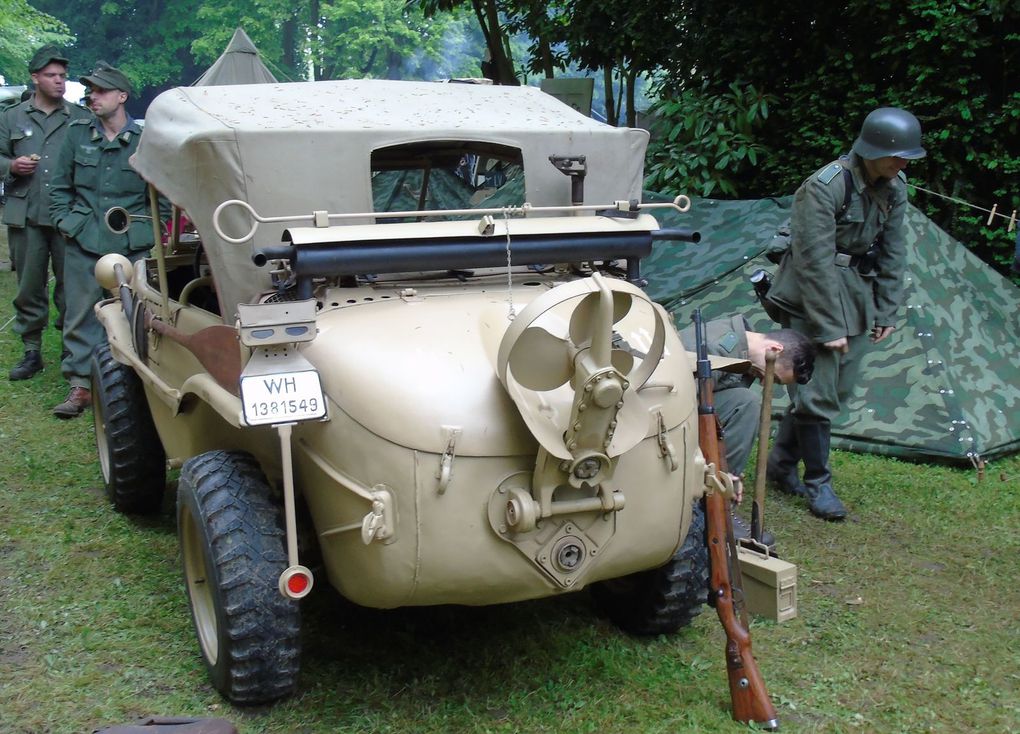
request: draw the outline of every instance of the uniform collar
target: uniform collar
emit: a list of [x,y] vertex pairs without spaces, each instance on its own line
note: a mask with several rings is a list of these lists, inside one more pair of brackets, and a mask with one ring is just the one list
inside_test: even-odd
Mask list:
[[[849,159],[850,169],[853,175],[855,189],[857,193],[861,193],[868,186],[867,179],[867,175],[862,158],[856,152],[850,152]],[[885,188],[890,184],[890,180],[880,180],[869,187],[876,190]]]
[[61,105],[51,113],[48,113],[35,105],[36,96],[34,92],[26,101],[28,111],[42,114],[44,116],[48,116],[51,114],[62,114],[66,116],[69,115],[68,105],[69,103],[65,100],[61,100]]
[[[128,114],[126,123],[112,140],[118,140],[124,144],[130,144],[133,135],[141,135],[141,128],[135,120]],[[104,140],[105,136],[102,129],[102,125],[98,118],[93,117],[90,127],[91,129],[91,137],[93,141]]]
[[855,191],[859,194],[864,190],[867,184],[866,172],[863,163],[863,159],[855,152],[851,151],[848,157],[849,165],[849,169],[852,175]]

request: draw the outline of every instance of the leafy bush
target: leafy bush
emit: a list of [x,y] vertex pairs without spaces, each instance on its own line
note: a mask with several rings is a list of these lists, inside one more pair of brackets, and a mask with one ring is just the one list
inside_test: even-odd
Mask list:
[[695,193],[705,197],[715,194],[738,197],[741,175],[754,168],[768,150],[756,135],[761,123],[768,117],[769,107],[776,97],[760,93],[754,86],[733,82],[724,92],[712,92],[707,83],[696,89],[686,89],[676,97],[661,99],[652,106],[653,124],[653,138],[649,148],[646,185],[651,190]]

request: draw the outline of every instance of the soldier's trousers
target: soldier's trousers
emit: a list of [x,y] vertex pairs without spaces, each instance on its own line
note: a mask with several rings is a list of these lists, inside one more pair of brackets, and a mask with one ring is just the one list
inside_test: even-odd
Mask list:
[[747,387],[731,387],[714,392],[714,407],[724,434],[725,456],[729,473],[739,476],[743,474],[759,426],[761,403],[760,393]]
[[[91,367],[90,361],[94,349],[106,341],[105,331],[95,315],[94,308],[96,303],[106,297],[106,293],[95,279],[94,274],[98,256],[85,251],[72,240],[67,243],[64,265],[64,278],[67,307],[63,333],[64,344],[67,354],[61,365],[62,374],[71,387],[89,387]],[[133,262],[145,256],[145,252],[127,253],[128,258]]]
[[[799,421],[816,422],[834,422],[859,378],[861,361],[869,348],[869,335],[865,333],[848,338],[849,350],[845,354],[819,345],[810,382],[804,385],[790,384],[787,388],[793,404],[793,414]],[[809,334],[808,324],[800,319],[791,318],[789,327]]]
[[11,256],[16,268],[17,292],[13,303],[15,311],[14,332],[21,336],[25,350],[41,350],[42,337],[48,321],[50,300],[48,283],[51,266],[55,279],[53,300],[58,312],[57,326],[61,326],[65,318],[64,267],[66,240],[55,227],[28,225],[24,227],[8,226],[8,234]]

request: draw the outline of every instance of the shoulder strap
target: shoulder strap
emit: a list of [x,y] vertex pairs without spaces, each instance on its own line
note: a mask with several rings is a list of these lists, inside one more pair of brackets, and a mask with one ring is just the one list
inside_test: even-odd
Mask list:
[[844,195],[842,205],[838,211],[834,215],[837,222],[842,220],[850,205],[853,186],[853,178],[852,173],[849,167],[849,162],[847,156],[842,156],[836,161],[823,168],[817,175],[817,179],[823,184],[828,185],[841,173],[843,177],[844,185]]
[[851,201],[851,197],[854,185],[853,182],[853,176],[848,164],[848,159],[843,155],[839,160],[844,183],[844,194],[842,206],[836,213],[835,218],[837,222],[841,221],[849,208]]

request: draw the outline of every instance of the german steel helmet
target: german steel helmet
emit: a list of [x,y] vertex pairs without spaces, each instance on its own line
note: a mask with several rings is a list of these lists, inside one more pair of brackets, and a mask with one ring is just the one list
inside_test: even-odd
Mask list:
[[911,159],[923,158],[927,153],[921,145],[921,126],[916,117],[908,111],[899,108],[883,107],[870,112],[863,122],[860,134],[853,144],[852,150],[862,158],[870,160],[890,156]]

